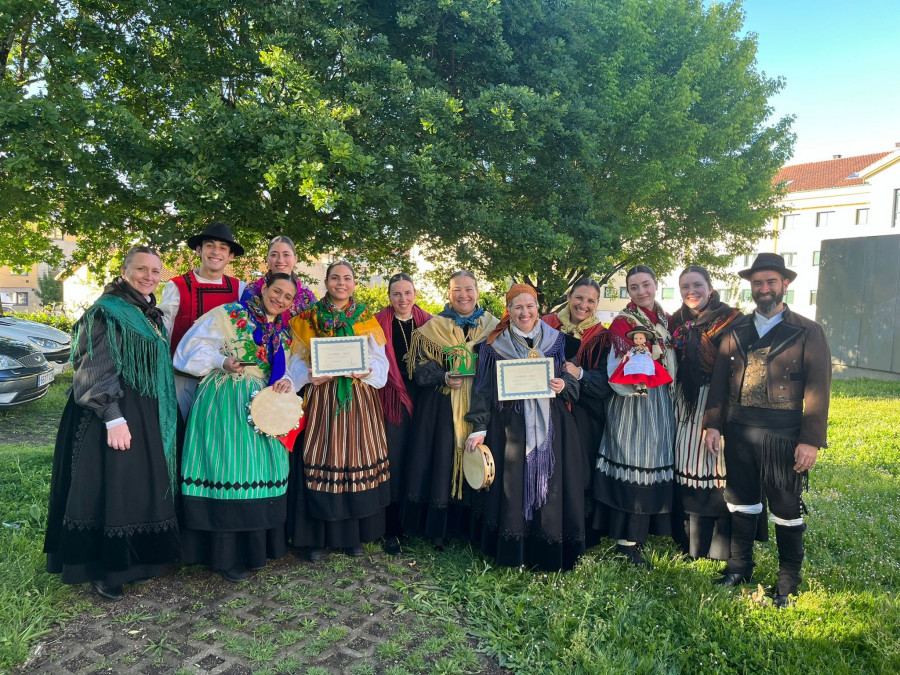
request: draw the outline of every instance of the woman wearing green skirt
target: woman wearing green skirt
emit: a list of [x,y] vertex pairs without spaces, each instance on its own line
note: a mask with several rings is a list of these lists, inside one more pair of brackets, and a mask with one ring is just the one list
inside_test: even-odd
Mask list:
[[175,369],[203,378],[188,422],[181,468],[183,531],[182,563],[204,563],[235,584],[248,578],[248,571],[265,567],[268,558],[280,557],[285,551],[286,494],[289,462],[287,448],[276,438],[257,432],[248,418],[248,406],[255,394],[270,384],[280,395],[291,396],[307,379],[307,365],[290,354],[290,334],[283,318],[297,291],[296,285],[287,274],[274,274],[262,288],[261,295],[213,309],[198,320],[181,341],[174,356]]

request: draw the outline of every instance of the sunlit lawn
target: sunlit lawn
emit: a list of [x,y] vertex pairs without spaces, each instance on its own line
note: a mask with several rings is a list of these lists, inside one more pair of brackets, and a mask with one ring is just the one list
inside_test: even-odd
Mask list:
[[[660,539],[651,542],[652,571],[639,571],[616,558],[607,544],[592,549],[572,573],[548,574],[498,569],[462,544],[437,555],[425,544],[414,544],[407,555],[426,574],[426,582],[405,588],[399,611],[416,611],[436,617],[460,608],[468,630],[478,638],[482,648],[514,672],[541,673],[667,672],[900,673],[900,464],[900,383],[853,380],[834,383],[829,431],[830,448],[822,452],[810,481],[807,551],[801,595],[795,607],[779,611],[740,592],[710,585],[721,564],[685,560],[670,542]],[[84,609],[84,601],[45,572],[41,547],[53,445],[33,442],[55,428],[68,378],[62,378],[45,400],[0,414],[0,560],[0,672],[24,661],[33,642],[59,622]],[[757,575],[762,584],[773,584],[777,567],[773,542],[757,546]],[[409,672],[430,672],[426,664]]]

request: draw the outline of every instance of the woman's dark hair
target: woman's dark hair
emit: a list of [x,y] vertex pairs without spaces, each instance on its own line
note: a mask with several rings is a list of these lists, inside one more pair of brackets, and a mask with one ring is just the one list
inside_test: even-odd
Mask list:
[[460,277],[466,277],[470,278],[474,281],[477,289],[477,280],[474,274],[470,271],[462,269],[455,272],[450,276],[448,281]]
[[705,267],[698,265],[690,265],[681,272],[679,276],[679,281],[685,275],[689,273],[697,273],[701,275],[705,280],[710,288],[712,288],[712,283],[710,275],[708,271]]
[[627,272],[626,277],[626,285],[627,281],[630,277],[640,273],[644,273],[648,274],[653,278],[654,282],[658,283],[655,273],[651,267],[644,265],[638,265],[633,267]]
[[601,295],[602,293],[600,285],[594,280],[588,277],[585,277],[578,280],[573,286],[568,294],[569,298],[574,292],[577,288],[586,286],[592,288],[597,291],[598,295]]
[[156,257],[161,260],[159,252],[155,249],[146,245],[136,245],[128,250],[126,253],[121,266],[123,269],[127,269],[136,255],[141,253],[154,255]]
[[415,285],[413,280],[410,275],[400,272],[402,273],[397,273],[391,276],[388,282],[388,294],[390,294],[390,290],[392,285],[400,281],[406,281],[412,284],[415,291]]
[[355,281],[355,271],[353,267],[350,263],[343,260],[336,260],[327,267],[325,276],[326,280],[330,275],[331,271],[336,267],[341,266],[346,266],[350,271]]
[[267,287],[276,281],[281,280],[293,281],[292,276],[286,273],[277,273],[267,272],[264,278],[264,283]]

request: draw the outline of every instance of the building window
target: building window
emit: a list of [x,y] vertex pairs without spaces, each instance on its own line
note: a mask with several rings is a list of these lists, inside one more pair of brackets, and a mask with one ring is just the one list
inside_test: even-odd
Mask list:
[[0,296],[0,300],[4,305],[27,306],[28,304],[28,292],[3,292]]
[[794,291],[792,290],[787,290],[784,294],[784,302],[787,304],[793,303],[794,297]]
[[816,213],[816,227],[827,227],[832,219],[835,212],[833,211],[825,211]]
[[725,289],[719,292],[721,302],[730,302],[732,295],[732,289]]
[[787,214],[782,217],[782,230],[793,229],[797,229],[799,226],[799,222],[800,214],[793,213],[795,214]]
[[624,287],[619,287],[619,297],[622,298],[628,298],[627,287],[622,286]]
[[814,290],[810,291],[810,297],[809,304],[812,305],[816,305],[817,303],[817,290]]
[[750,289],[743,289],[741,292],[741,302],[748,302],[752,300],[752,293]]
[[869,212],[869,208],[860,208],[856,210],[855,225],[863,225],[868,223]]
[[819,266],[820,264],[820,256],[821,252],[819,251],[815,251],[813,252],[812,261],[812,265],[815,266]]
[[604,298],[609,298],[614,299],[618,297],[618,294],[615,288],[606,286],[604,288]]
[[794,263],[794,258],[797,254],[793,252],[783,253],[782,255],[785,261],[785,266],[792,266]]
[[63,232],[62,232],[61,228],[55,228],[53,231],[52,238],[55,240],[63,240],[64,238]]
[[674,299],[674,287],[664,287],[662,290],[662,300],[669,300]]
[[900,189],[894,189],[894,204],[892,222],[892,227],[897,227],[900,222]]

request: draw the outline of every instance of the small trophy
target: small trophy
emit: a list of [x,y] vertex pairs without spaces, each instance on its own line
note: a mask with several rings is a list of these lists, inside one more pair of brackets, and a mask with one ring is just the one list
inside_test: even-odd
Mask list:
[[451,368],[447,375],[450,377],[458,377],[463,378],[475,376],[475,363],[477,356],[464,344],[447,347],[443,347],[443,351],[448,355],[448,359],[451,364]]

